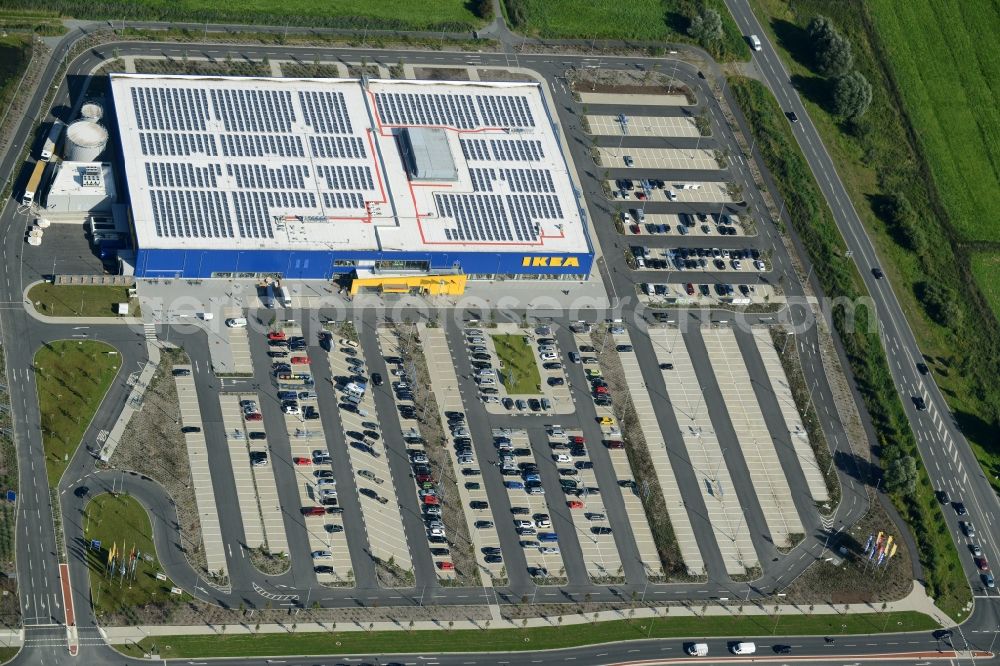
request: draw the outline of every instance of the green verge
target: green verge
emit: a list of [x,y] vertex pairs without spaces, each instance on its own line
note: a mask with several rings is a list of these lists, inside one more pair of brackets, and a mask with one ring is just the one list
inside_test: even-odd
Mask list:
[[[1000,87],[998,64],[989,51],[964,44],[984,44],[982,34],[998,10],[982,0],[898,3],[887,1],[832,3],[826,0],[750,0],[787,67],[794,83],[876,248],[885,271],[936,382],[996,491],[1000,492],[1000,314],[989,301],[993,283],[978,281],[974,256],[999,250],[995,242],[969,242],[964,234],[975,226],[974,238],[996,238],[997,216],[989,214],[997,195],[997,106],[982,101],[991,89],[994,99]],[[804,28],[815,14],[827,15],[853,44],[855,66],[873,84],[873,104],[858,124],[844,124],[831,112],[830,84],[811,71],[813,47]],[[901,192],[911,204],[920,241],[915,249],[884,212],[887,193]],[[946,309],[920,299],[928,283],[945,295]],[[976,219],[970,221],[968,204],[955,205],[956,192],[966,189]],[[975,180],[953,192],[955,179]],[[956,20],[957,11],[977,19]],[[982,144],[973,150],[965,149],[970,142]],[[983,164],[984,154],[993,161]],[[977,136],[977,126],[986,128]]]
[[881,614],[767,616],[663,617],[518,629],[347,632],[331,632],[236,635],[161,636],[134,644],[114,646],[127,655],[137,657],[155,648],[162,658],[195,658],[343,654],[393,654],[525,651],[555,649],[650,638],[738,636],[805,635],[876,634],[890,628],[894,631],[926,631],[940,626],[931,618],[916,611]]
[[[175,595],[170,594],[172,583],[168,580],[156,580],[156,574],[160,571],[152,538],[151,524],[146,511],[136,500],[125,495],[115,497],[109,494],[102,494],[93,498],[87,505],[84,516],[85,536],[89,544],[93,539],[102,542],[99,550],[87,549],[87,559],[90,576],[91,597],[96,615],[99,621],[107,614],[129,617],[135,623],[141,622],[133,609],[151,604],[160,607],[172,606],[190,599],[187,594]],[[109,550],[117,542],[117,549],[129,556],[134,548],[142,555],[138,558],[134,578],[127,572],[123,580],[119,569],[112,577],[107,570]]]
[[135,317],[140,315],[137,299],[130,299],[128,295],[129,288],[125,286],[58,285],[47,282],[41,282],[30,288],[27,296],[39,313],[47,316],[78,317],[116,317],[115,305],[126,301],[130,303],[129,315]]
[[[0,38],[0,117],[2,117],[16,90],[31,57],[31,37],[23,35],[7,35]],[[0,22],[0,27],[4,26]]]
[[723,37],[717,45],[709,50],[719,61],[744,61],[750,58],[749,47],[722,0],[632,0],[625,9],[618,0],[591,0],[587,2],[576,0],[504,0],[507,18],[514,29],[528,35],[558,39],[663,41],[693,43],[687,32],[691,16],[695,16],[702,6],[716,10],[722,19]]
[[21,648],[9,647],[0,647],[0,664],[5,664],[11,660],[17,655]]
[[883,467],[903,456],[912,456],[917,462],[919,477],[913,494],[895,493],[892,498],[916,537],[929,591],[941,609],[957,620],[962,618],[971,593],[927,473],[922,464],[915,440],[893,382],[875,322],[870,321],[873,314],[861,300],[866,294],[861,278],[850,258],[832,215],[776,101],[763,84],[743,77],[730,77],[729,85],[750,126],[767,168],[773,176],[794,225],[812,260],[813,268],[828,299],[845,298],[855,305],[853,327],[843,308],[833,311],[833,323],[842,341],[858,386],[878,434]]
[[1000,319],[1000,254],[985,252],[970,255],[971,269],[977,283],[982,290],[985,298],[994,314]]
[[368,30],[470,31],[484,22],[471,11],[472,4],[463,0],[405,0],[394,2],[370,2],[366,0],[339,0],[332,2],[321,0],[286,0],[279,4],[269,0],[253,0],[214,2],[210,0],[98,0],[82,3],[71,0],[4,0],[6,8],[37,12],[50,11],[80,19],[141,20],[231,24],[290,25]]
[[116,375],[120,365],[120,356],[115,348],[102,342],[90,341],[62,340],[46,343],[36,352],[33,363],[41,418],[40,428],[42,433],[48,479],[51,487],[56,487],[68,463],[78,447],[86,430]]
[[539,387],[541,380],[533,349],[524,340],[522,335],[518,334],[511,335],[491,335],[498,356],[503,365],[500,371],[502,381],[508,393],[512,395],[535,395],[540,394]]

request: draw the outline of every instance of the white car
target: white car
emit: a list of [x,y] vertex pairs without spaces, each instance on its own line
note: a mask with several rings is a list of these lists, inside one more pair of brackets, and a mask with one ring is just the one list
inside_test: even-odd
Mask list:
[[322,478],[317,482],[317,486],[321,488],[328,487],[336,486],[336,478]]
[[558,554],[560,551],[558,546],[540,546],[539,550],[541,554]]
[[482,399],[485,404],[500,404],[500,398],[497,396],[483,396]]
[[283,408],[284,414],[297,415],[301,414],[300,408],[296,405],[285,405]]
[[535,519],[535,526],[540,528],[544,528],[551,527],[551,523],[550,519],[546,516],[540,516]]
[[358,348],[359,344],[354,341],[346,339],[340,339],[338,343],[342,346],[345,346],[353,348]]
[[754,261],[754,265],[757,270],[762,271],[766,270],[766,265],[764,261],[759,259]]
[[410,455],[409,458],[411,463],[424,464],[428,463],[428,459],[425,453],[417,452]]
[[554,461],[561,463],[566,462],[571,462],[571,457],[567,454],[564,453],[554,454],[553,457]]
[[242,317],[238,317],[236,318],[232,318],[226,319],[226,325],[231,328],[243,328],[247,326],[247,319]]
[[311,555],[314,560],[319,559],[328,559],[332,558],[332,553],[327,550],[319,550],[311,552]]
[[558,357],[555,353],[548,352],[542,353],[540,357],[542,361],[554,361],[558,359]]
[[756,651],[756,645],[752,642],[739,642],[734,644],[733,644],[731,649],[733,654],[740,655],[754,654]]
[[530,520],[515,520],[515,528],[530,528],[534,526]]
[[337,497],[337,490],[334,488],[325,487],[327,488],[321,488],[319,492],[320,496],[324,498],[328,498]]

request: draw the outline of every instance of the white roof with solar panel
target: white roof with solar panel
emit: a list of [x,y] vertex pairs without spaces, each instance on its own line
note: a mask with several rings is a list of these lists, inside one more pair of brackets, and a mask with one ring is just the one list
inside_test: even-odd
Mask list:
[[422,250],[473,250],[547,252],[588,252],[589,248],[567,166],[537,84],[327,79],[216,77],[113,74],[111,83],[137,237],[140,247],[225,249]]

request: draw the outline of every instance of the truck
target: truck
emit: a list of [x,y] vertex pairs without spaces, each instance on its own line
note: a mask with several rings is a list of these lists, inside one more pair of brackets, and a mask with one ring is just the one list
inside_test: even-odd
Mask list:
[[64,127],[63,123],[59,121],[55,121],[52,126],[41,151],[40,160],[48,162],[56,151],[60,141]]
[[283,307],[287,308],[292,306],[292,301],[291,292],[289,288],[282,285],[277,291],[280,302]]
[[43,175],[46,167],[46,162],[42,161],[38,161],[35,165],[24,192],[22,200],[22,205],[29,206],[34,202],[42,184]]

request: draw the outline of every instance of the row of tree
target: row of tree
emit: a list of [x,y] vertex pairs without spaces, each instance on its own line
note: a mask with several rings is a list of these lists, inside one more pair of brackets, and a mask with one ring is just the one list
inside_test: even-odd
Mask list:
[[820,15],[813,17],[806,28],[813,45],[816,71],[833,82],[833,103],[835,112],[843,118],[854,121],[864,115],[872,102],[872,87],[863,74],[853,69],[853,58],[851,42],[838,32],[830,19]]

